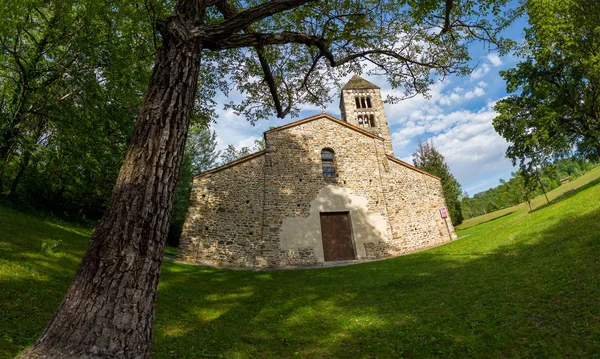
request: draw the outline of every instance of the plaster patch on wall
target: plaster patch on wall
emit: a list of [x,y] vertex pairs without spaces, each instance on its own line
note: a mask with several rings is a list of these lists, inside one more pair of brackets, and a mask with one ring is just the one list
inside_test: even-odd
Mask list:
[[366,258],[365,243],[382,242],[388,240],[389,236],[387,232],[388,224],[384,216],[369,211],[367,205],[367,198],[355,194],[347,188],[332,185],[328,185],[320,190],[316,198],[310,202],[309,216],[305,218],[285,218],[281,226],[280,237],[280,248],[286,250],[304,248],[313,248],[317,262],[323,262],[324,258],[320,222],[320,212],[349,212],[357,259],[362,259]]

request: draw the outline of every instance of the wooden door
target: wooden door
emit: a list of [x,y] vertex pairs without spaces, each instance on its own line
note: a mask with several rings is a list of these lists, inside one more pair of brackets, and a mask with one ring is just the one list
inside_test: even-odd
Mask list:
[[330,213],[321,213],[320,216],[324,255],[325,261],[333,261],[354,260],[355,258],[354,248],[352,239],[350,221],[348,212],[334,212]]

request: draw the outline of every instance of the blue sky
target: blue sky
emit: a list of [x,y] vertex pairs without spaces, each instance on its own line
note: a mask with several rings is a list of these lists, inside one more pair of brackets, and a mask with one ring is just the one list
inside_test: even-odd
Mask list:
[[[505,153],[508,143],[493,130],[492,121],[496,114],[492,109],[495,102],[506,96],[505,84],[498,72],[516,65],[518,59],[511,56],[499,57],[497,53],[491,52],[481,43],[474,43],[470,49],[475,69],[468,77],[450,77],[432,86],[429,99],[419,96],[393,104],[386,104],[385,109],[390,128],[395,156],[412,164],[412,154],[416,149],[419,138],[423,141],[431,139],[436,147],[445,157],[451,171],[461,184],[463,189],[471,195],[498,185],[501,178],[508,179],[513,168],[510,160],[505,158]],[[254,127],[242,117],[236,115],[231,111],[219,110],[219,116],[212,128],[217,133],[218,149],[223,149],[231,144],[239,148],[245,146],[252,147],[253,143],[271,126],[280,126],[299,119],[296,118],[277,119],[273,118],[268,121],[258,121]],[[340,118],[337,99],[325,109],[306,106],[300,114],[300,118],[311,116],[323,111]],[[383,97],[400,91],[392,89],[383,77],[370,76],[362,74],[364,78],[381,87]],[[521,19],[504,34],[517,41],[522,39],[525,20]],[[241,98],[239,93],[232,92],[227,99],[222,94],[215,99],[219,103],[224,103]]]

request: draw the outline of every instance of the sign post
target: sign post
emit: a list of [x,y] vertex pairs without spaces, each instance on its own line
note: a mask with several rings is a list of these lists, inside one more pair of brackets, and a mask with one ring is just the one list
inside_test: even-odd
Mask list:
[[447,221],[448,215],[448,211],[446,207],[442,207],[439,209],[441,217],[443,218],[451,241],[452,239],[452,235]]
[[442,207],[438,210],[440,210],[441,217],[445,219],[448,217],[448,212],[446,207]]

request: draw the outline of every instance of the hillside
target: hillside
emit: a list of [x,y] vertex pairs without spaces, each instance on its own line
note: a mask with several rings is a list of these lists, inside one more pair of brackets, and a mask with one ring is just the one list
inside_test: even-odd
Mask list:
[[[591,186],[600,183],[600,166],[596,166],[585,174],[567,183],[548,192],[547,195],[549,201],[554,201],[559,198],[574,192],[585,186]],[[461,225],[457,226],[457,229],[462,230],[473,226],[482,223],[501,217],[514,212],[530,209],[526,201],[515,206],[513,206],[465,220]],[[545,195],[541,195],[531,200],[531,205],[533,209],[537,209],[548,204]]]
[[[461,239],[437,248],[393,259],[336,268],[280,271],[251,271],[225,270],[164,262],[157,307],[154,358],[222,357],[226,358],[267,357],[331,358],[382,357],[593,357],[600,352],[600,205],[600,185],[596,184],[530,213],[521,210],[458,232]],[[12,357],[35,339],[59,303],[85,247],[90,231],[49,219],[33,217],[0,206],[0,358]]]

